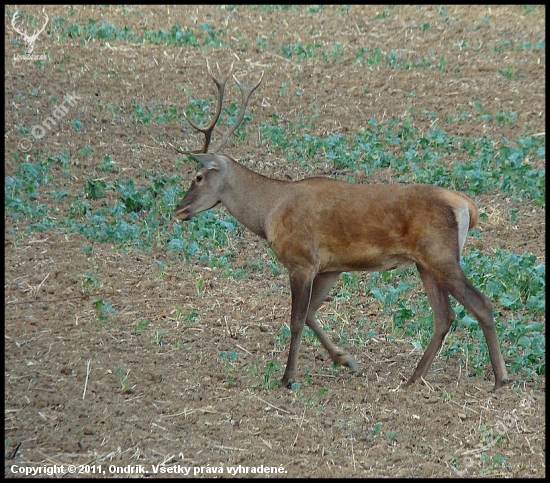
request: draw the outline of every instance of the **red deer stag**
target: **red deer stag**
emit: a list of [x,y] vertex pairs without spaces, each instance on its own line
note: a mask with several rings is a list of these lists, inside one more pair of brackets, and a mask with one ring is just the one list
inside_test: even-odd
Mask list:
[[237,122],[224,134],[217,149],[207,153],[212,133],[221,112],[225,85],[233,68],[223,80],[218,66],[219,78],[215,77],[207,63],[208,72],[218,89],[217,110],[208,127],[202,128],[190,122],[191,126],[205,135],[203,150],[178,152],[191,155],[202,165],[174,214],[181,220],[188,220],[220,203],[242,224],[267,242],[289,274],[292,301],[290,326],[291,334],[289,353],[285,372],[279,384],[289,387],[295,377],[302,332],[305,323],[314,331],[334,362],[355,371],[357,367],[355,360],[336,346],[327,336],[316,320],[316,313],[342,271],[379,271],[405,267],[414,263],[420,273],[434,317],[433,336],[415,371],[407,382],[407,386],[425,376],[454,319],[449,293],[477,318],[485,336],[495,377],[493,392],[504,386],[508,378],[493,319],[493,304],[469,282],[460,266],[459,259],[469,229],[475,225],[478,217],[476,205],[465,195],[433,185],[362,185],[321,177],[308,178],[293,182],[270,179],[247,168],[220,152],[243,119],[248,100],[261,81],[252,87],[242,84],[235,78],[242,95],[242,104]]

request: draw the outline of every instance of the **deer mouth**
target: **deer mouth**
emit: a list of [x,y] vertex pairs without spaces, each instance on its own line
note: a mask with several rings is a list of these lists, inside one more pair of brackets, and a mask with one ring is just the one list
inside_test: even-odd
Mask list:
[[177,218],[183,221],[186,221],[191,219],[193,215],[192,216],[189,212],[189,206],[185,206],[181,208],[178,207],[175,211],[174,213]]

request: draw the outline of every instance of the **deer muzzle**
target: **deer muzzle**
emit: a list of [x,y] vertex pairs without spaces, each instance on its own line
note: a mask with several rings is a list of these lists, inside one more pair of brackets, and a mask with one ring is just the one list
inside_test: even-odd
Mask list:
[[187,221],[191,219],[193,215],[192,216],[189,212],[190,205],[180,205],[175,209],[174,213],[177,218],[183,221]]

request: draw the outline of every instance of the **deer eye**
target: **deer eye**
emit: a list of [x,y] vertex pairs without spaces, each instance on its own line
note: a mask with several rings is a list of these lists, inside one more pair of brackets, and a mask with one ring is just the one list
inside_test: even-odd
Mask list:
[[197,174],[195,178],[196,183],[198,183],[202,182],[203,178],[203,175],[201,174]]

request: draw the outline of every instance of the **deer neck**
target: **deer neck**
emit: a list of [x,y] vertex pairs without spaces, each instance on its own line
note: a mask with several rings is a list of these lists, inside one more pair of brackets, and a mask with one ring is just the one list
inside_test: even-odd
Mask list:
[[275,206],[278,199],[280,200],[280,193],[286,182],[272,179],[262,176],[231,159],[227,166],[227,173],[220,201],[239,222],[259,236],[266,239],[265,227],[268,216]]

